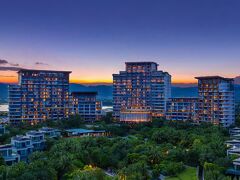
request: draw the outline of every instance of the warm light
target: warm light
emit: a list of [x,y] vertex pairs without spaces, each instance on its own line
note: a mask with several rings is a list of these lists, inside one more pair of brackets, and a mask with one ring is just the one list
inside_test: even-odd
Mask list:
[[70,83],[74,83],[85,84],[112,84],[112,80],[101,80],[103,79],[97,80],[89,80],[75,79],[70,79]]

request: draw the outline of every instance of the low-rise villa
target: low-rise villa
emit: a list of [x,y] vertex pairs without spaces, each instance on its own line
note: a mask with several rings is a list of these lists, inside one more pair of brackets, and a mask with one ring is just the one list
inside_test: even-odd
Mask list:
[[235,134],[231,136],[231,138],[236,139],[240,139],[240,134]]
[[231,139],[233,140],[229,140],[224,143],[228,146],[227,147],[231,148],[234,147],[240,147],[240,140],[236,139]]
[[240,158],[236,158],[238,159],[233,160],[234,169],[237,170],[239,170],[240,164]]
[[61,135],[60,130],[52,128],[46,127],[42,127],[40,130],[39,128],[39,132],[43,133],[46,138],[55,138],[60,136]]
[[37,131],[30,131],[26,133],[26,136],[30,138],[31,139],[31,143],[33,146],[33,151],[43,150],[45,147],[45,142],[44,133]]
[[22,161],[26,161],[28,160],[28,156],[34,151],[37,151],[44,150],[45,146],[45,141],[44,133],[39,131],[28,131],[25,136],[23,135],[18,135],[14,137],[11,138],[11,144],[1,145],[0,148],[0,155],[2,155],[6,163],[10,165],[21,160]]
[[239,127],[235,127],[229,130],[229,132],[230,136],[239,135],[240,133],[240,128]]
[[240,128],[236,127],[229,130],[229,133],[232,139],[226,141],[225,143],[229,149],[227,151],[227,156],[231,156],[232,155],[237,156],[239,157],[232,161],[233,165],[233,168],[229,168],[226,172],[227,175],[231,176],[232,180],[233,179],[236,177],[238,180],[240,176],[240,138]]
[[227,150],[227,154],[228,156],[231,155],[235,155],[240,156],[240,148],[238,147],[233,147]]
[[0,156],[2,156],[4,160],[7,165],[11,165],[20,161],[20,156],[17,154],[13,153],[13,146],[11,144],[7,144],[5,145],[0,145]]
[[31,138],[27,136],[19,135],[16,136],[11,138],[11,143],[13,147],[13,152],[20,155],[20,160],[23,161],[27,161],[28,156],[33,152],[33,148],[34,148],[31,142]]

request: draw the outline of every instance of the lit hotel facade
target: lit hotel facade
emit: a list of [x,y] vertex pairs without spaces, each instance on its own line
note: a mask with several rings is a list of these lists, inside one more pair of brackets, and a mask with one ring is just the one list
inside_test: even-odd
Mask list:
[[171,96],[171,76],[167,72],[159,71],[158,68],[158,64],[154,62],[125,62],[126,67],[125,71],[120,71],[119,74],[113,74],[113,116],[116,120],[120,120],[122,122],[142,122],[151,121],[151,117],[161,117],[165,116],[167,99]]
[[27,70],[23,69],[18,72],[18,85],[9,85],[9,117],[10,123],[15,124],[22,122],[28,122],[34,124],[42,121],[48,119],[55,120],[68,118],[69,114],[69,77],[70,71],[60,71],[38,70]]
[[216,125],[222,125],[223,127],[227,127],[235,123],[235,111],[234,88],[234,80],[231,78],[226,78],[218,76],[208,76],[204,77],[196,77],[197,80],[198,78],[198,84],[199,106],[199,112],[198,110],[199,121],[208,122],[212,123]]
[[99,101],[97,101],[97,92],[73,92],[71,93],[72,109],[72,113],[73,115],[76,114],[80,116],[84,121],[89,122],[93,122],[97,120],[100,120],[102,113],[102,103]]
[[182,121],[197,121],[198,119],[198,114],[199,98],[188,97],[183,97],[179,98],[170,98],[167,103],[167,107],[166,118],[167,120]]

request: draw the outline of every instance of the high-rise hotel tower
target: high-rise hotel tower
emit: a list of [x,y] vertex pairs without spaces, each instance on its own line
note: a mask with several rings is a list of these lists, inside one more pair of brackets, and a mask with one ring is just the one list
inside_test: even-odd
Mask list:
[[142,122],[151,121],[151,117],[161,117],[165,115],[166,109],[166,104],[167,100],[171,95],[171,76],[167,72],[159,71],[158,68],[158,64],[154,62],[126,62],[126,69],[118,74],[113,74],[113,115],[115,119],[124,122]]
[[199,121],[203,121],[212,123],[218,125],[222,125],[223,127],[227,127],[231,125],[235,122],[235,114],[234,91],[234,80],[231,78],[225,78],[218,76],[207,76],[205,77],[196,77],[197,80],[198,78],[198,82],[199,106],[199,112],[198,110]]
[[60,71],[38,70],[23,70],[18,71],[18,85],[9,85],[9,117],[10,123],[15,124],[23,121],[28,122],[32,124],[48,119],[54,120],[68,118],[69,112],[69,77],[70,71]]

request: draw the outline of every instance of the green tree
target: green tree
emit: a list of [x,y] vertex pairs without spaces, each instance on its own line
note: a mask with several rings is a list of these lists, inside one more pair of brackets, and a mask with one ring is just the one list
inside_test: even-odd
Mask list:
[[160,163],[160,167],[162,174],[170,176],[174,176],[183,171],[184,170],[184,166],[182,162],[176,162],[168,161],[164,161]]
[[107,112],[109,113],[105,113],[107,114],[101,118],[101,121],[103,121],[107,124],[109,124],[113,122],[112,112]]
[[3,180],[7,180],[7,175],[8,167],[7,166],[1,165],[0,168],[0,179]]
[[7,169],[7,179],[23,179],[22,176],[22,175],[26,170],[27,172],[27,164],[24,162],[20,162],[18,163],[17,163],[13,165],[8,168]]
[[0,154],[0,166],[5,165],[5,163],[4,159]]
[[205,179],[210,180],[230,180],[230,178],[228,178],[222,173],[224,169],[216,165],[217,164],[209,163],[205,162],[204,165],[204,175]]
[[103,170],[102,170],[98,168],[93,168],[90,166],[86,166],[83,170],[77,169],[70,173],[66,175],[67,179],[80,180],[106,180],[111,178],[106,178],[108,177],[104,174]]
[[57,173],[53,167],[50,164],[48,160],[37,160],[32,162],[28,165],[27,170],[26,170],[22,173],[21,177],[26,180],[27,179],[46,180],[56,180],[57,178]]
[[142,162],[136,162],[138,163],[131,164],[128,166],[120,170],[118,174],[119,177],[124,179],[124,178],[128,180],[133,180],[137,179],[140,180],[144,180],[151,179],[151,175],[150,177],[148,170],[148,167],[146,163],[141,161]]

